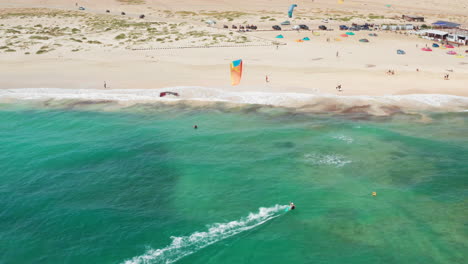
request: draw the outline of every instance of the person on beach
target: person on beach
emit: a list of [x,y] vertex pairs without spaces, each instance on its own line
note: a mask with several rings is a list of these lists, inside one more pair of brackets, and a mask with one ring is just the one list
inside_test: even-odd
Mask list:
[[269,79],[267,74],[265,77],[266,84],[267,83],[269,83]]
[[342,87],[341,84],[339,84],[336,86],[336,91],[337,89],[340,93],[342,91]]
[[104,88],[107,88],[107,85],[105,80],[104,83]]

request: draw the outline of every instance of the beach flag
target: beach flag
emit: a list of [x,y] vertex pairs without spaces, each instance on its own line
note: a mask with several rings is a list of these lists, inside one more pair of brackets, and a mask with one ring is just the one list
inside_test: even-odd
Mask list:
[[231,85],[234,86],[238,85],[240,83],[242,75],[242,60],[240,59],[238,60],[232,61],[230,66],[231,80]]

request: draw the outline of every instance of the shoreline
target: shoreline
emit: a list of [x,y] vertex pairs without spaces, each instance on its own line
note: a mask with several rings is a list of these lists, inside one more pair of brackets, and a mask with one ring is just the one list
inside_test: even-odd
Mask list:
[[[388,116],[399,113],[409,113],[429,111],[434,112],[466,112],[468,108],[468,97],[451,95],[435,94],[421,94],[374,96],[339,96],[332,94],[319,93],[315,94],[263,92],[227,92],[222,89],[199,87],[170,87],[157,89],[80,89],[42,88],[0,89],[0,102],[8,103],[14,101],[26,101],[45,102],[45,106],[49,105],[51,101],[59,102],[64,101],[65,105],[88,105],[110,103],[116,103],[121,106],[126,107],[139,104],[186,105],[197,107],[208,107],[222,103],[226,108],[242,106],[263,106],[285,108],[298,112],[313,113],[353,114],[360,113],[376,116]],[[171,91],[180,93],[181,97],[159,97],[159,93],[164,91]]]

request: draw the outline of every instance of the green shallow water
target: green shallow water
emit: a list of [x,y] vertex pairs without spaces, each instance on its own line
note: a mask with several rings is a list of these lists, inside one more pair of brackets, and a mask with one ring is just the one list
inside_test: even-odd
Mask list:
[[[281,109],[248,107],[228,110],[218,108],[204,109],[179,106],[138,106],[107,112],[88,106],[81,109],[40,108],[24,105],[2,104],[0,112],[0,263],[294,263],[461,263],[468,258],[467,198],[468,192],[468,113],[430,114],[430,122],[420,122],[417,116],[396,116],[389,118],[338,117],[296,114]],[[283,206],[290,201],[296,202],[297,210],[285,213]],[[198,123],[198,131],[191,127]],[[377,197],[370,196],[375,190]]]

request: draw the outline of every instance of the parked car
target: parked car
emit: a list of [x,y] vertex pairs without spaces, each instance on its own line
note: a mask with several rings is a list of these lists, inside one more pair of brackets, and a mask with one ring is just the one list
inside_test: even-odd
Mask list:
[[299,28],[303,30],[309,30],[309,27],[306,25],[302,24],[298,26],[300,27]]
[[321,30],[327,30],[327,27],[323,25],[320,25],[318,28]]
[[347,30],[350,28],[348,26],[344,25],[340,25],[339,28],[341,30]]
[[84,7],[80,7],[77,9],[84,11],[86,9]]
[[328,19],[322,19],[321,22],[324,23],[328,23],[329,22]]
[[365,25],[363,25],[358,27],[360,28],[358,29],[363,30],[370,30],[369,26]]
[[281,30],[281,27],[277,25],[275,25],[271,27],[275,30]]
[[354,31],[359,31],[360,30],[358,26],[353,26],[349,28],[349,30]]
[[285,21],[280,24],[282,25],[290,25],[291,24],[290,21]]

